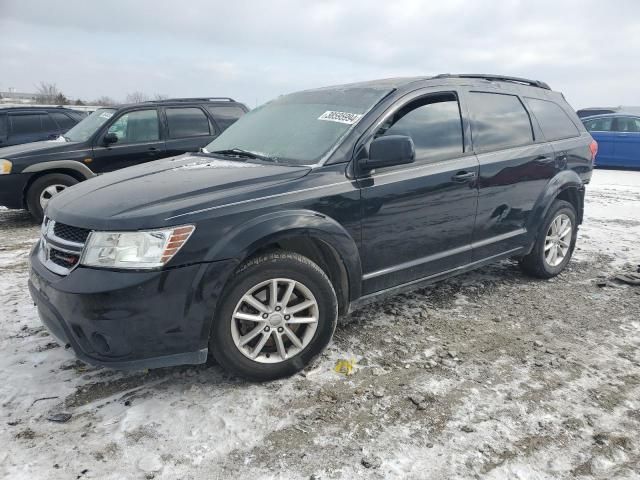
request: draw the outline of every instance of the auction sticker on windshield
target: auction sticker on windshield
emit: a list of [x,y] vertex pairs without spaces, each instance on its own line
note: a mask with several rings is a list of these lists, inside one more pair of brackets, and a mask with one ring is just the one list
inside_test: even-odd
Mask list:
[[346,112],[332,111],[325,111],[317,120],[331,121],[350,125],[353,124],[362,117],[362,114],[358,114]]

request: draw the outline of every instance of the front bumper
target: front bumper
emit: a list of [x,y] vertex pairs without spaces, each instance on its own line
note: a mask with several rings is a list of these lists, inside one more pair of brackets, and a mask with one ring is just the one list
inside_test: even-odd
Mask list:
[[19,174],[8,174],[0,175],[0,206],[4,206],[13,209],[20,209],[24,208],[23,196],[27,184],[32,174]]
[[45,268],[36,255],[37,244],[30,256],[31,265],[29,289],[43,323],[53,335],[63,343],[70,344],[78,358],[88,363],[126,370],[161,367],[174,365],[204,363],[207,357],[209,333],[217,302],[225,282],[237,263],[232,260],[206,263],[155,271],[116,271],[79,267],[66,276],[56,275]]

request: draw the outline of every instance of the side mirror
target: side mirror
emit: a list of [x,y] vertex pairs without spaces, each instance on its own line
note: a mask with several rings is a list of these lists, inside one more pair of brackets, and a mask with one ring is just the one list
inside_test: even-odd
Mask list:
[[118,138],[116,134],[112,132],[108,133],[104,136],[103,141],[105,145],[109,145],[117,142]]
[[409,136],[399,135],[389,135],[380,137],[372,141],[369,148],[369,154],[368,158],[363,158],[360,162],[360,167],[364,170],[368,171],[378,168],[406,164],[415,162],[415,149],[413,141]]

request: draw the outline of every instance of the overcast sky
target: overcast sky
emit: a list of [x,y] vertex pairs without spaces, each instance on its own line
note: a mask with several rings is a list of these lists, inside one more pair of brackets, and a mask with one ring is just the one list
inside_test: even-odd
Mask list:
[[105,95],[121,100],[132,91],[175,96],[233,96],[252,107],[284,93],[312,87],[395,76],[480,72],[529,77],[548,82],[556,90],[562,91],[574,107],[613,105],[640,105],[640,0],[442,0],[385,0],[294,0],[242,1],[183,0],[179,1],[146,0],[101,2],[86,0],[0,0],[0,90],[34,91],[39,81],[54,82],[68,97],[90,99]]

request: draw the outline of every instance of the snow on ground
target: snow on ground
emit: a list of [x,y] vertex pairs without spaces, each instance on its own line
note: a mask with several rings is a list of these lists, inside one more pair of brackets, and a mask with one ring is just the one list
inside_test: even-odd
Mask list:
[[[513,262],[506,262],[364,308],[343,320],[328,351],[302,376],[266,384],[251,384],[228,376],[217,366],[179,367],[127,374],[83,365],[42,329],[26,289],[28,252],[39,231],[24,212],[0,210],[0,445],[0,476],[13,479],[230,478],[389,478],[640,479],[640,289],[611,281],[614,272],[640,264],[640,172],[597,170],[588,191],[585,223],[581,229],[576,254],[568,270],[556,279],[540,281],[523,276]],[[354,374],[348,377],[332,371],[337,359],[356,359]],[[66,423],[50,422],[47,417],[58,412],[73,415]]]

